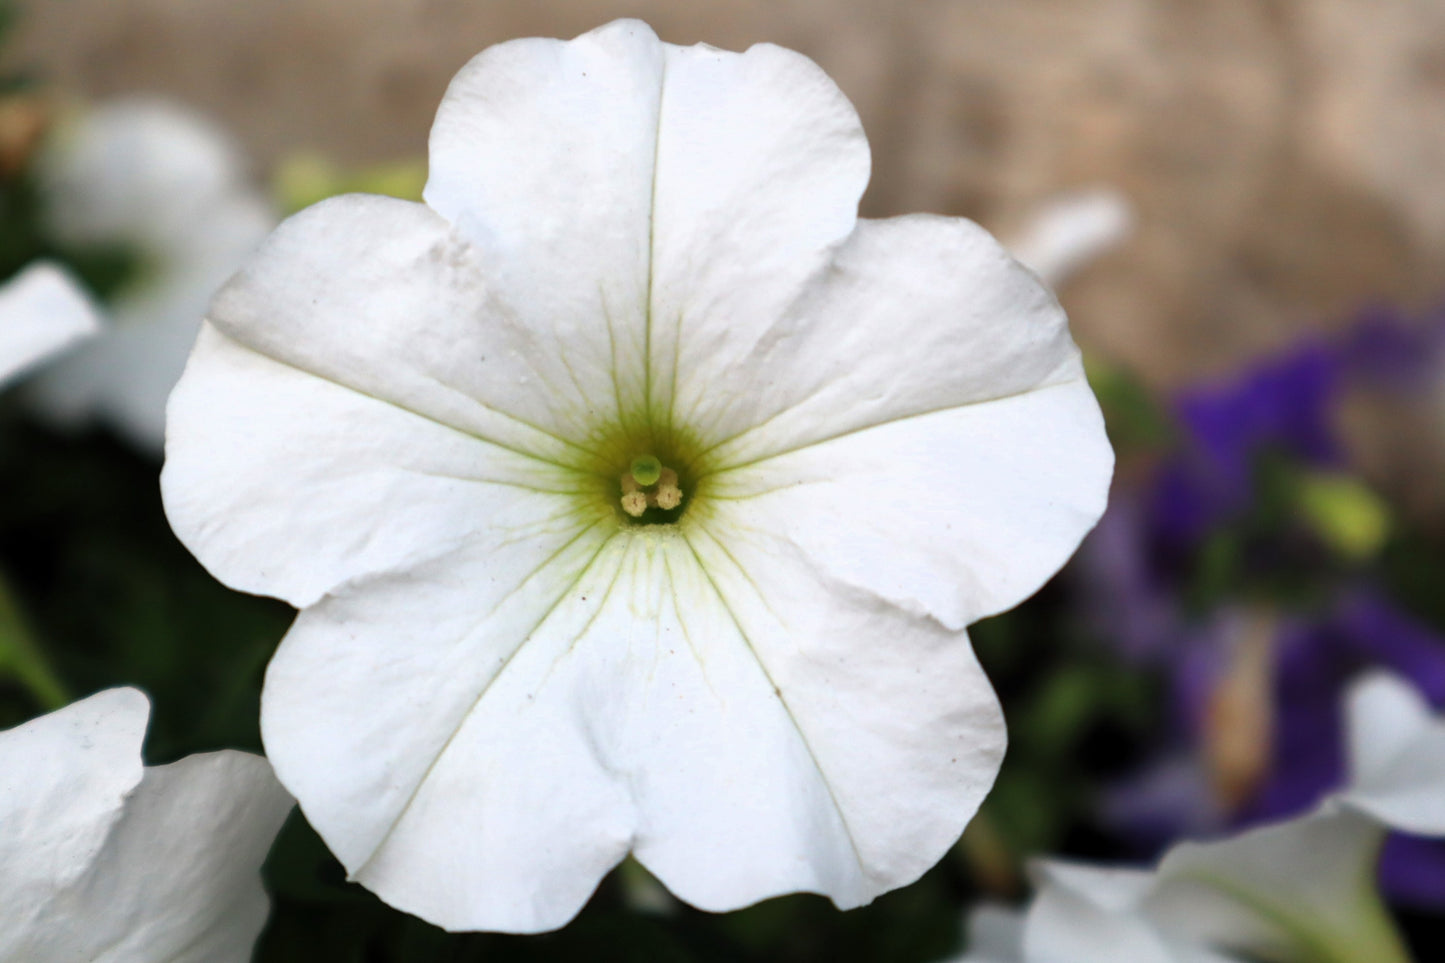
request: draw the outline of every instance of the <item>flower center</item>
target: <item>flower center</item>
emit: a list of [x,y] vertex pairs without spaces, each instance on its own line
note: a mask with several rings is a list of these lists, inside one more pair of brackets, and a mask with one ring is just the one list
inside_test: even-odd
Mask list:
[[699,519],[708,504],[706,476],[718,468],[706,458],[706,448],[686,430],[656,429],[648,418],[637,415],[598,425],[578,447],[585,448],[591,457],[576,464],[581,486],[577,494],[585,497],[587,514],[607,519],[643,535],[643,529],[657,529],[649,534],[662,535],[665,529]]
[[[676,471],[666,466],[655,456],[648,454],[634,457],[628,470],[620,477],[621,505],[625,513],[633,519],[643,520],[649,509],[656,509],[669,515],[682,506],[683,494]],[[672,519],[659,517],[659,521]]]

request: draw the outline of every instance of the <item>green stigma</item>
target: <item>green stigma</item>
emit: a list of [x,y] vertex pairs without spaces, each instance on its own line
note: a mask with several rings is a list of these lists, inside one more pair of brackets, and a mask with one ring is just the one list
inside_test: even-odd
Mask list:
[[638,484],[644,487],[656,484],[661,476],[663,466],[657,457],[650,455],[644,455],[633,458],[630,470],[633,478]]

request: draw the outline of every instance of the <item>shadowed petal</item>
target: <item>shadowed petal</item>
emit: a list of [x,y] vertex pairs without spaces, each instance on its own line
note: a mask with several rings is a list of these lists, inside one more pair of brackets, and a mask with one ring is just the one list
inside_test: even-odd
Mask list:
[[1025,960],[1079,963],[1184,963],[1185,958],[1137,912],[1139,904],[1153,877],[1147,872],[1123,869],[1105,869],[1048,860],[1032,868],[1038,892],[1025,920],[1023,942]]
[[100,693],[0,734],[0,867],[0,958],[18,958],[51,899],[85,875],[120,816],[126,797],[142,779],[141,746],[149,714],[149,702],[136,688],[117,688]]
[[149,768],[84,881],[50,903],[24,958],[36,961],[88,960],[97,963],[247,963],[268,914],[268,904],[259,869],[294,802],[276,781],[268,763],[256,755],[232,751],[193,755],[171,765]]
[[1159,927],[1199,944],[1227,948],[1265,958],[1309,958],[1320,955],[1321,947],[1333,947],[1340,958],[1403,962],[1407,957],[1375,889],[1375,867],[1384,832],[1373,820],[1354,812],[1327,805],[1314,813],[1210,843],[1185,843],[1174,847],[1160,863],[1155,888],[1146,901],[1145,911]]
[[1355,683],[1347,697],[1349,756],[1352,771],[1350,784],[1340,800],[1370,815],[1394,829],[1429,836],[1445,836],[1445,724],[1435,718],[1423,697],[1405,681],[1385,673],[1374,673]]

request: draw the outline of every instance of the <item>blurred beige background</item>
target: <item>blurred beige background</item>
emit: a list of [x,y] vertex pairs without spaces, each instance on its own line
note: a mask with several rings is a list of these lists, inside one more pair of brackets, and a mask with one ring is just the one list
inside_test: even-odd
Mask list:
[[1014,230],[1036,201],[1062,190],[1109,183],[1125,192],[1137,209],[1138,229],[1128,244],[1071,281],[1063,292],[1081,341],[1097,353],[1136,365],[1157,385],[1209,374],[1312,326],[1339,326],[1364,299],[1383,296],[1421,307],[1445,296],[1445,3],[1435,0],[794,0],[687,3],[670,0],[239,0],[32,0],[10,56],[87,97],[141,91],[167,93],[220,117],[249,145],[262,174],[281,156],[310,148],[354,164],[422,155],[432,114],[450,76],[482,46],[518,35],[571,36],[618,16],[642,16],[672,43],[704,41],[734,49],[765,39],[798,49],[820,62],[858,106],[875,151],[875,173],[864,211],[874,216],[926,209],[973,217],[996,231]]

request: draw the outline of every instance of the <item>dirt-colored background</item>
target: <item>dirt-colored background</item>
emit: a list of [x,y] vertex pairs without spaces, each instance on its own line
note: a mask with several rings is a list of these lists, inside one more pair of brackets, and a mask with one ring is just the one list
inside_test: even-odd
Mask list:
[[1431,0],[793,0],[718,2],[568,0],[32,0],[9,60],[34,66],[86,96],[142,91],[167,93],[221,117],[251,149],[262,172],[287,153],[317,148],[346,163],[420,156],[432,113],[451,75],[482,46],[517,35],[571,36],[620,15],[642,16],[672,43],[704,41],[735,49],[766,39],[799,49],[820,62],[858,106],[874,147],[875,173],[864,211],[875,216],[921,209],[967,215],[1007,232],[1037,200],[1059,190],[1107,183],[1122,189],[1137,207],[1138,231],[1126,247],[1090,268],[1062,292],[1081,340],[1097,352],[1135,364],[1158,384],[1217,371],[1308,326],[1338,326],[1365,299],[1384,296],[1419,307],[1445,295],[1445,3]]

